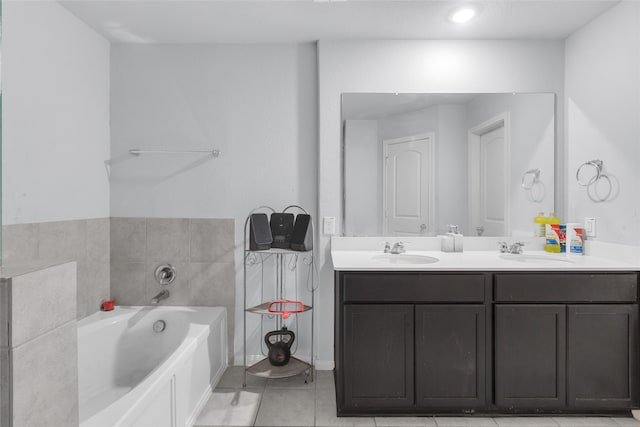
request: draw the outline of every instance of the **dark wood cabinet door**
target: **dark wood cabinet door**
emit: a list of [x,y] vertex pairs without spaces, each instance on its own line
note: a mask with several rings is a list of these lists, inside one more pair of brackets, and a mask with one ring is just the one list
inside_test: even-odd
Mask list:
[[502,408],[557,408],[564,407],[566,403],[566,371],[565,367],[566,335],[566,305],[558,305],[496,304],[495,312],[495,404]]
[[418,407],[443,408],[459,407],[463,408],[486,407],[485,390],[485,309],[483,305],[459,305],[419,305],[415,307],[416,385],[416,401]]
[[345,407],[354,409],[361,408],[383,408],[414,407],[414,343],[413,339],[414,327],[413,323],[414,311],[413,304],[345,304],[344,309],[344,339],[343,343],[344,369],[344,399]]
[[638,356],[638,306],[631,304],[609,305],[568,305],[567,333],[568,337],[567,354],[567,374],[568,406],[578,408],[600,409],[637,407],[638,403],[637,385],[638,381],[637,360]]

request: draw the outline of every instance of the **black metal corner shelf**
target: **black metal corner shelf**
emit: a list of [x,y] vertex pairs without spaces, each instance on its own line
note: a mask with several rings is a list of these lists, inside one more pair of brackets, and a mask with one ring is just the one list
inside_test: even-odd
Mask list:
[[[269,307],[274,301],[270,301],[251,307],[245,308],[246,313],[247,312],[264,315],[282,315],[282,313],[277,312],[269,311]],[[312,310],[312,307],[308,305],[304,305],[302,312],[304,312]],[[293,311],[288,314],[292,315],[300,313]]]
[[247,253],[262,254],[312,254],[313,251],[298,251],[289,249],[271,248],[269,249],[261,250],[257,250],[245,249],[246,254]]
[[268,359],[263,359],[256,363],[245,368],[246,373],[259,377],[277,379],[290,377],[298,375],[308,370],[311,371],[313,366],[309,363],[292,356],[287,364],[283,366],[273,366]]
[[[311,286],[310,290],[311,298],[310,304],[303,303],[300,311],[296,310],[290,311],[286,317],[283,312],[268,310],[271,304],[287,300],[284,284],[285,260],[296,263],[301,262],[292,256],[301,255],[312,260],[309,268],[313,268],[313,250],[303,251],[288,249],[273,248],[262,250],[256,250],[248,249],[248,226],[251,215],[262,210],[276,212],[272,207],[262,206],[251,211],[245,220],[244,229],[244,278],[243,282],[244,294],[244,311],[243,360],[244,370],[243,387],[246,387],[246,374],[264,378],[277,379],[291,377],[307,372],[306,382],[309,378],[313,382],[315,374],[313,362],[314,358],[314,317],[311,313],[310,328],[311,339],[310,358],[308,362],[294,356],[293,352],[287,364],[283,366],[275,366],[270,363],[268,357],[250,365],[247,364],[247,313],[262,316],[273,316],[277,330],[283,326],[283,320],[290,316],[303,315],[307,312],[312,312],[314,303],[314,277],[311,273]],[[250,260],[250,255],[260,256],[260,264],[270,260],[275,263],[276,277],[273,281],[275,299],[262,301],[258,305],[248,306],[247,301],[248,286],[253,285],[248,283],[247,272],[247,267],[254,264]],[[298,206],[289,206],[285,210],[294,207],[307,214],[306,210]],[[261,282],[258,286],[265,288],[265,283]]]

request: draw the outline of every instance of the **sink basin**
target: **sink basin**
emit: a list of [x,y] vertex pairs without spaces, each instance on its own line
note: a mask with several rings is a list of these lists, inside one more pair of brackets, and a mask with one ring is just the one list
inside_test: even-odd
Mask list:
[[387,264],[396,265],[410,265],[429,264],[434,263],[440,260],[437,258],[424,255],[408,254],[380,254],[372,257],[372,260],[383,263]]
[[540,264],[559,263],[563,263],[572,264],[576,262],[572,260],[567,258],[566,258],[561,255],[556,256],[550,255],[522,254],[504,254],[499,257],[505,260],[526,263]]

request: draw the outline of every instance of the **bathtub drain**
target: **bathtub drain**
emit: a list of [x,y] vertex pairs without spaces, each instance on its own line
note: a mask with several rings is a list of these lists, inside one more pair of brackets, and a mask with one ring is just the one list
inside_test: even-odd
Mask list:
[[157,320],[153,325],[153,331],[157,333],[163,332],[166,328],[166,322],[163,320]]

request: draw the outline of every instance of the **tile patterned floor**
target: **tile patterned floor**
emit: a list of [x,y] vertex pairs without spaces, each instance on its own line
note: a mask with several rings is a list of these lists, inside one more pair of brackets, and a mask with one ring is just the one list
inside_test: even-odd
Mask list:
[[228,368],[193,427],[244,426],[294,426],[339,427],[347,426],[362,427],[621,427],[640,427],[640,423],[631,418],[593,417],[499,417],[493,418],[461,417],[336,417],[335,394],[332,371],[317,371],[316,381],[305,384],[303,376],[277,380],[268,380],[247,375],[247,388],[242,388],[243,368],[235,366]]

